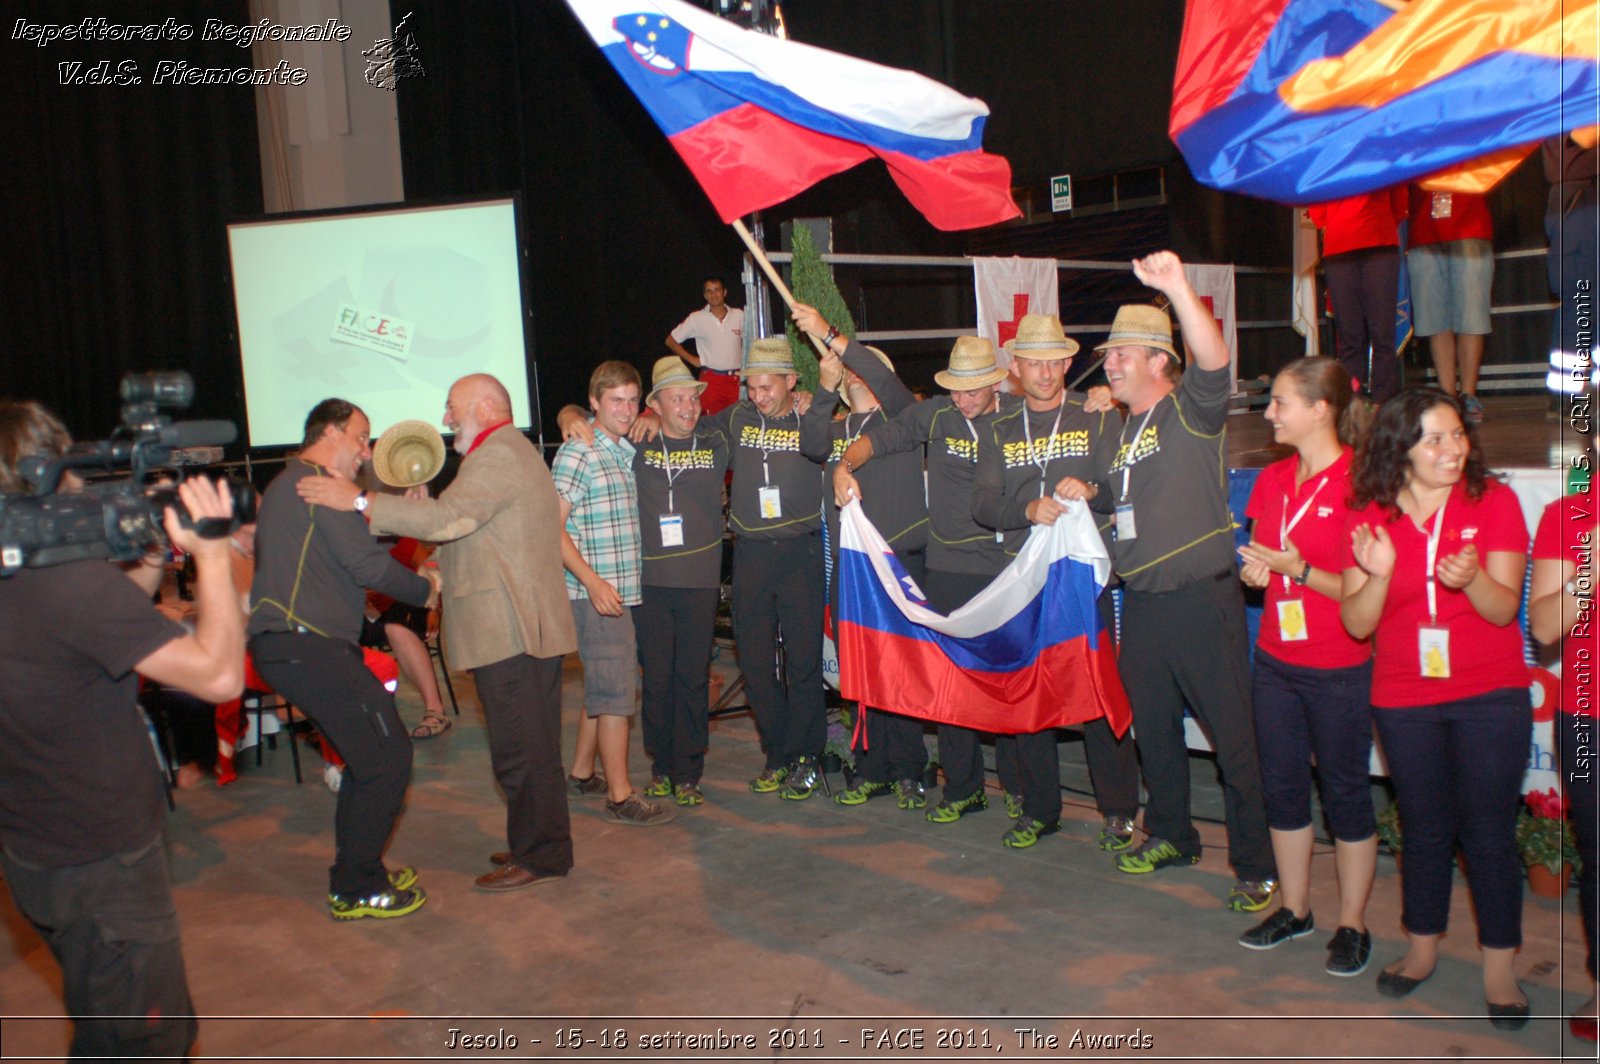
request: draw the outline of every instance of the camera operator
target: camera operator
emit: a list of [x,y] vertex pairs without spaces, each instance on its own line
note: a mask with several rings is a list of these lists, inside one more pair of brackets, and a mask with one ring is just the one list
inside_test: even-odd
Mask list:
[[[185,1056],[196,1034],[161,835],[166,808],[160,774],[136,700],[138,674],[213,702],[234,698],[242,688],[244,626],[230,578],[228,538],[206,539],[183,527],[169,506],[163,524],[173,546],[195,555],[197,620],[194,635],[157,612],[140,588],[107,560],[84,560],[17,571],[0,586],[0,846],[0,862],[18,907],[44,938],[63,970],[65,1004],[74,1021],[72,1057]],[[17,464],[30,455],[61,456],[71,442],[63,424],[36,403],[0,400],[0,492],[28,491]],[[192,519],[232,517],[232,499],[208,480],[199,478],[182,483],[177,492]]]

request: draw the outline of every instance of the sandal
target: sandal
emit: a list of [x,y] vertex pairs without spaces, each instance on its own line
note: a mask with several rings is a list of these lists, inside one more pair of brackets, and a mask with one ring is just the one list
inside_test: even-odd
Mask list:
[[413,739],[425,739],[435,737],[446,731],[452,726],[452,722],[442,714],[426,713],[417,726],[412,729],[410,734]]

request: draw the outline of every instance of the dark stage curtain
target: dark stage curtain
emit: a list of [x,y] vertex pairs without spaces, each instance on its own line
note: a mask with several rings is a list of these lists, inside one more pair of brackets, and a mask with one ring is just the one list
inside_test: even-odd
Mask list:
[[[160,3],[18,3],[5,5],[5,62],[0,64],[4,119],[5,282],[1,395],[39,400],[57,411],[79,439],[105,436],[117,423],[116,383],[123,372],[162,368],[189,370],[198,392],[190,416],[242,420],[243,408],[224,226],[230,219],[262,212],[254,88],[247,85],[154,84],[158,61],[167,60],[202,67],[249,67],[252,52],[224,42],[200,41],[207,17],[238,25],[251,21],[246,0],[164,0]],[[195,30],[188,41],[56,41],[43,47],[11,38],[16,22],[75,23],[98,17],[116,23],[161,23],[168,19]],[[95,74],[116,75],[142,77],[140,84],[93,84]],[[87,76],[83,84],[61,84],[75,74]]]

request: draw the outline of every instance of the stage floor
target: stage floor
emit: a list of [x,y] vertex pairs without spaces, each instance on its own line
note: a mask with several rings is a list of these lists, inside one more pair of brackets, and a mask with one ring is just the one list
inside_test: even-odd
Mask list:
[[[989,809],[940,827],[886,799],[848,810],[820,795],[795,803],[746,789],[763,762],[752,722],[743,713],[714,722],[704,784],[708,802],[662,827],[642,829],[611,822],[593,799],[572,805],[577,866],[568,878],[499,897],[474,891],[471,880],[503,844],[504,807],[489,770],[484,725],[469,678],[460,677],[461,714],[446,734],[418,745],[409,802],[390,849],[390,865],[415,864],[431,900],[413,917],[333,924],[324,903],[334,801],[310,758],[305,785],[295,786],[282,742],[256,770],[252,753],[236,784],[182,791],[166,835],[190,983],[201,1018],[197,1059],[820,1059],[848,1061],[959,1059],[935,1047],[941,1031],[974,1041],[960,1059],[1483,1059],[1593,1057],[1593,1046],[1571,1041],[1563,1016],[1588,994],[1575,889],[1560,901],[1527,896],[1517,968],[1536,1017],[1522,1032],[1495,1031],[1485,1017],[1472,910],[1459,872],[1437,974],[1403,1002],[1377,995],[1376,971],[1403,953],[1396,861],[1382,856],[1367,919],[1376,939],[1372,968],[1359,978],[1335,979],[1322,971],[1337,912],[1331,845],[1319,842],[1314,859],[1315,935],[1260,954],[1234,941],[1260,918],[1223,909],[1230,884],[1220,791],[1209,760],[1193,758],[1195,808],[1206,849],[1198,866],[1123,876],[1093,843],[1098,825],[1079,742],[1061,744],[1066,803],[1061,832],[1022,852],[998,845],[1009,823],[991,782]],[[57,965],[0,889],[0,1038],[6,1057],[62,1057],[68,1044]],[[565,734],[570,748],[582,695],[575,657],[565,672]],[[756,1049],[691,1047],[687,1038],[718,1032],[754,1036]],[[1138,1042],[1093,1050],[1086,1040],[1138,1033]],[[462,1051],[452,1030],[501,1042]],[[649,776],[636,737],[631,750],[635,785]],[[421,716],[415,694],[401,686],[402,717]],[[568,1049],[575,1027],[586,1044]]]
[[[1563,421],[1548,415],[1549,399],[1544,396],[1489,396],[1483,398],[1487,418],[1479,427],[1478,434],[1489,466],[1494,469],[1566,467],[1572,454],[1582,450],[1582,438]],[[1228,422],[1228,452],[1230,468],[1260,468],[1290,453],[1288,449],[1273,444],[1271,428],[1259,410],[1232,415]]]

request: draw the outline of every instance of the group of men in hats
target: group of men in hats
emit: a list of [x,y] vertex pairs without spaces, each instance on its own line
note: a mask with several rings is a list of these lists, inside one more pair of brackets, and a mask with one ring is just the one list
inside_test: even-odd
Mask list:
[[[1224,424],[1231,385],[1227,346],[1173,254],[1164,251],[1134,262],[1137,278],[1166,296],[1183,330],[1191,363],[1185,372],[1167,311],[1148,305],[1123,306],[1103,344],[1110,397],[1090,400],[1066,391],[1067,372],[1079,348],[1053,316],[1028,315],[1006,345],[1014,394],[1003,394],[994,346],[979,337],[960,337],[936,382],[950,394],[918,402],[895,375],[887,356],[841,335],[811,307],[796,304],[793,319],[821,350],[819,390],[798,396],[791,350],[785,338],[754,340],[740,370],[747,397],[713,415],[701,415],[699,393],[706,387],[677,356],[657,361],[633,460],[643,580],[636,618],[650,626],[649,648],[641,647],[644,737],[654,773],[646,794],[697,805],[706,744],[706,688],[723,530],[719,515],[724,474],[731,470],[728,521],[733,533],[732,605],[735,637],[765,760],[749,789],[804,801],[825,783],[818,767],[826,730],[821,671],[824,604],[835,591],[824,576],[824,543],[837,545],[837,510],[854,495],[938,612],[952,613],[989,584],[1016,554],[1032,526],[1052,524],[1064,511],[1061,500],[1082,500],[1096,516],[1123,590],[1121,665],[1139,740],[1117,738],[1102,719],[1085,727],[1086,753],[1103,824],[1097,843],[1130,875],[1198,861],[1200,845],[1191,817],[1182,706],[1188,701],[1214,738],[1224,782],[1231,863],[1238,878],[1226,904],[1242,912],[1266,908],[1276,887],[1251,729],[1243,603],[1231,557],[1232,525],[1226,500]],[[952,724],[938,726],[944,793],[930,808],[920,778],[926,757],[919,720],[869,711],[854,778],[833,800],[851,807],[881,794],[941,825],[986,808],[980,735]],[[1060,770],[1053,732],[996,737],[997,764],[1011,826],[1000,841],[1024,849],[1060,827]],[[558,420],[570,441],[606,431],[602,417],[568,407]],[[1136,846],[1140,767],[1148,790],[1143,841]],[[1206,638],[1195,639],[1195,618],[1203,616]]]

